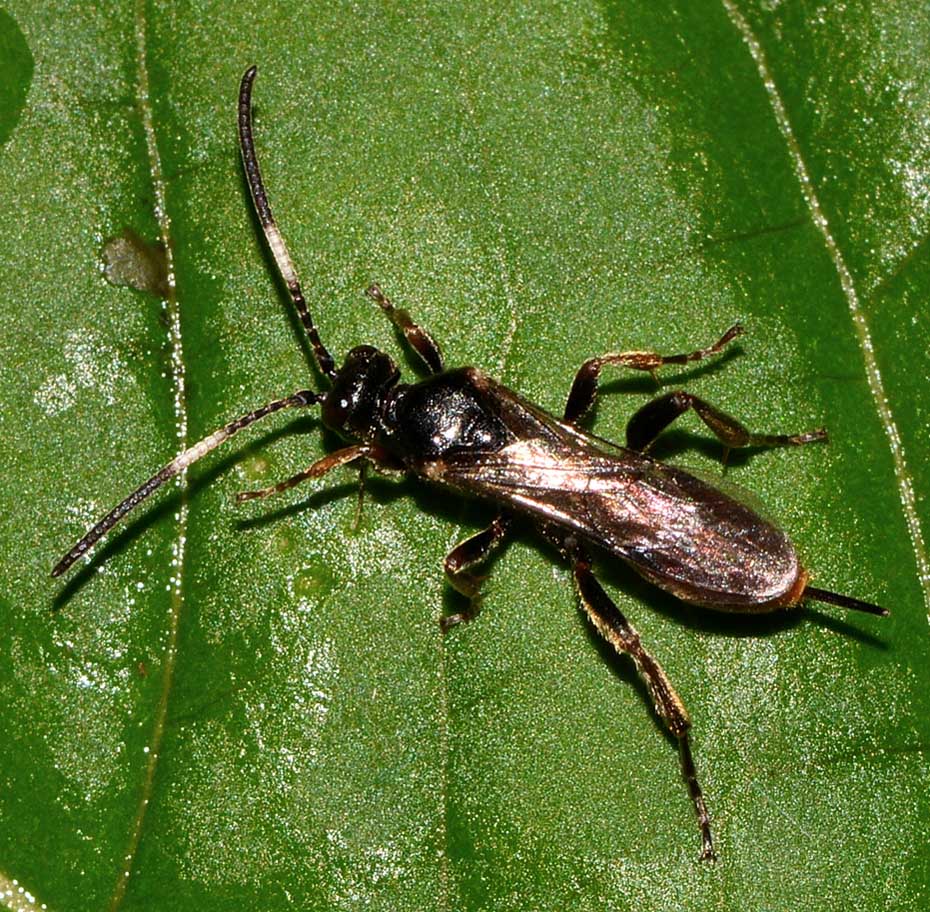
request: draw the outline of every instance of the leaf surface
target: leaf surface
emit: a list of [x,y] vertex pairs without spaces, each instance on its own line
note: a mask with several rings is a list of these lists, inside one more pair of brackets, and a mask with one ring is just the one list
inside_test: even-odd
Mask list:
[[[0,45],[13,61],[0,119],[2,461],[0,488],[0,720],[0,889],[11,908],[325,909],[921,909],[927,905],[928,575],[928,293],[930,30],[918,4],[817,6],[808,3],[346,4],[47,4],[14,1],[0,19]],[[476,364],[556,413],[582,360],[609,350],[652,348],[671,353],[709,344],[738,317],[749,331],[729,356],[661,379],[665,390],[685,385],[761,432],[829,426],[830,445],[732,456],[727,480],[757,493],[794,539],[819,585],[889,606],[886,622],[825,607],[774,618],[721,617],[672,601],[608,559],[599,574],[678,688],[693,718],[695,755],[714,825],[721,861],[701,866],[697,831],[674,754],[631,668],[602,646],[577,612],[567,569],[527,532],[494,562],[480,619],[441,636],[439,614],[463,607],[443,583],[442,556],[494,513],[413,481],[371,478],[358,530],[353,472],[237,510],[233,494],[284,478],[339,445],[311,416],[274,419],[208,459],[126,524],[71,581],[49,581],[48,570],[88,525],[183,446],[270,399],[316,384],[251,216],[235,143],[235,92],[243,69],[256,62],[256,139],[269,193],[326,344],[337,354],[364,342],[384,347],[414,374],[390,327],[361,292],[375,279],[441,341],[448,364]],[[650,379],[609,374],[593,427],[622,441],[625,418],[656,392]],[[657,450],[661,457],[719,471],[720,449],[690,417]],[[129,260],[128,285],[109,284],[104,261],[121,237]],[[164,302],[150,277],[166,267],[175,287]]]

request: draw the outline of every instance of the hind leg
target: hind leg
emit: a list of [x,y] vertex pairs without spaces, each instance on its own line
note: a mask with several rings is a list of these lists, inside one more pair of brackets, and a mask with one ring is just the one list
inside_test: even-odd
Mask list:
[[626,434],[627,448],[641,451],[647,450],[670,424],[689,410],[693,410],[723,444],[725,448],[724,462],[731,449],[749,447],[771,447],[800,445],[827,440],[827,431],[822,428],[799,434],[757,434],[751,432],[737,420],[705,400],[684,391],[678,390],[654,399],[638,410],[628,422]]

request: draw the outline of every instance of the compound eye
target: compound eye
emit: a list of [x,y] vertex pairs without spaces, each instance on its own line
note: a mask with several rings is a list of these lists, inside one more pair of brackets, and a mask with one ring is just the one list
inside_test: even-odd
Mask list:
[[338,430],[344,427],[349,417],[351,404],[344,390],[333,390],[327,396],[322,405],[322,417],[325,424],[332,429]]

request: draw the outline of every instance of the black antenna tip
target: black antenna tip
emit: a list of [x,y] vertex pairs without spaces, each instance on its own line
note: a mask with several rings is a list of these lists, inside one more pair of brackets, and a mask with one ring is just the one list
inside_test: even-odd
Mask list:
[[253,65],[246,70],[241,79],[239,91],[240,101],[240,108],[244,105],[248,105],[250,101],[252,87],[257,70],[257,66]]
[[74,564],[77,559],[77,557],[70,552],[55,565],[50,574],[52,578],[56,578],[60,576],[64,573]]
[[886,609],[874,604],[826,590],[819,589],[808,585],[803,592],[804,596],[810,599],[880,616],[889,616],[890,612]]

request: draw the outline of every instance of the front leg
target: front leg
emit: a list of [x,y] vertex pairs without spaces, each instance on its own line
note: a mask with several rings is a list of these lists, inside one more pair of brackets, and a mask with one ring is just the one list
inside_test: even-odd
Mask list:
[[378,468],[388,471],[397,471],[398,467],[387,453],[380,447],[374,444],[359,444],[342,448],[319,459],[309,467],[281,482],[262,489],[237,493],[236,502],[241,503],[274,495],[290,489],[307,480],[320,477],[337,468],[361,460],[372,463]]
[[377,284],[373,284],[365,291],[381,308],[395,326],[403,335],[406,342],[419,357],[431,374],[443,373],[444,367],[441,351],[438,345],[429,333],[413,321],[409,313],[404,308],[398,308],[390,301]]
[[704,359],[720,352],[726,345],[744,332],[742,326],[737,322],[712,346],[683,354],[665,356],[649,351],[636,351],[606,354],[586,361],[576,374],[564,411],[564,422],[576,425],[590,410],[596,402],[600,371],[604,365],[610,364],[648,372],[654,376],[661,366],[671,364],[683,364]]
[[471,620],[480,612],[480,585],[484,578],[468,572],[473,567],[485,560],[500,546],[508,534],[512,521],[509,515],[501,513],[495,518],[490,525],[457,545],[445,558],[444,567],[448,581],[458,592],[470,600],[466,610],[442,618],[440,622],[443,632],[460,623]]
[[681,770],[697,817],[702,843],[701,860],[714,860],[716,856],[714,851],[709,819],[690,748],[689,733],[691,722],[683,703],[660,665],[643,647],[638,633],[629,623],[595,578],[587,555],[577,545],[565,547],[573,563],[574,580],[581,604],[597,632],[620,654],[626,654],[631,657],[650,694],[656,711],[666,728],[678,740]]

